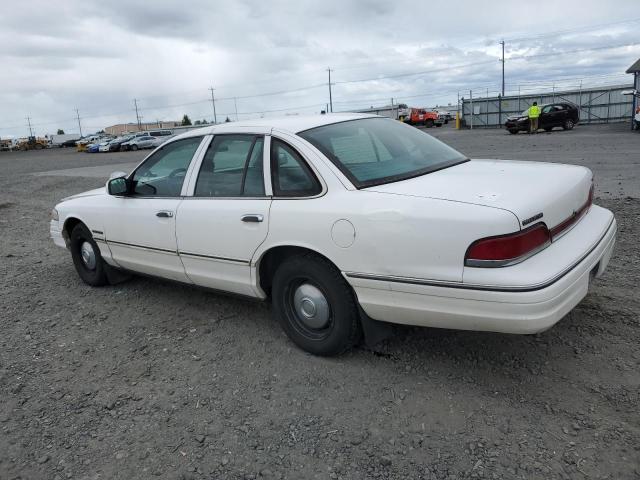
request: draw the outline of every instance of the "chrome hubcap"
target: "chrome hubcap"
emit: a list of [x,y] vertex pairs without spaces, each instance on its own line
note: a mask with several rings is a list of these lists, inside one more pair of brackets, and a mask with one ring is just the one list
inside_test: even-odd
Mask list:
[[80,250],[82,260],[84,264],[87,268],[91,270],[95,269],[96,265],[96,257],[95,252],[91,244],[86,241],[82,243]]
[[313,329],[320,329],[326,327],[329,321],[330,315],[329,303],[321,291],[316,287],[310,284],[306,283],[299,286],[295,291],[293,301],[295,311],[300,321],[306,326]]

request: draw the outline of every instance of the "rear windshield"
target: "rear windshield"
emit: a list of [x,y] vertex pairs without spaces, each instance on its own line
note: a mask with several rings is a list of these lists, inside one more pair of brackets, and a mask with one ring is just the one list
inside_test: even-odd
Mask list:
[[326,155],[352,182],[358,188],[393,182],[421,175],[457,164],[468,160],[464,155],[420,130],[392,119],[376,118],[367,118],[326,125],[301,132],[298,135],[310,142]]

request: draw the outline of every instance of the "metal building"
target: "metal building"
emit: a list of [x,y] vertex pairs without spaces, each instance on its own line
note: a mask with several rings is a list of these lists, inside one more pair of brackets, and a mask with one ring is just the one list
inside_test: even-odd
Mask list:
[[[639,59],[625,71],[626,73],[634,75],[633,86],[634,90],[640,91],[640,59]],[[633,127],[633,118],[638,108],[640,107],[637,95],[632,95],[632,108],[631,112],[632,122],[632,129]]]

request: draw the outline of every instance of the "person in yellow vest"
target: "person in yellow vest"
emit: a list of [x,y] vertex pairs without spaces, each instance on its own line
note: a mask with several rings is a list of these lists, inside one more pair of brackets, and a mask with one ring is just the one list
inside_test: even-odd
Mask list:
[[532,106],[528,110],[528,115],[530,123],[530,133],[537,133],[539,125],[539,118],[541,111],[536,102],[534,101]]

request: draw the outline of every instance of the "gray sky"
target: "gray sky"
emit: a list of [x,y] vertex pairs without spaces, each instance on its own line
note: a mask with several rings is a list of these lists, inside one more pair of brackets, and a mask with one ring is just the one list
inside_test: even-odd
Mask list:
[[[179,119],[186,112],[193,120],[213,117],[208,87],[216,87],[218,120],[235,117],[234,96],[241,118],[290,113],[317,112],[328,102],[327,67],[332,67],[334,111],[388,104],[391,98],[417,107],[456,102],[457,92],[496,93],[500,87],[500,38],[506,39],[506,92],[536,88],[574,86],[584,77],[585,84],[630,82],[623,71],[640,56],[640,10],[638,0],[602,0],[514,2],[366,0],[276,1],[120,1],[67,0],[63,2],[25,0],[5,5],[0,24],[0,137],[28,135],[25,117],[30,116],[38,136],[63,128],[68,133],[78,131],[74,108],[79,108],[84,133],[95,131],[113,123],[134,122],[133,98],[137,98],[143,121]],[[277,91],[285,93],[243,98]],[[424,74],[380,78],[419,72]]]

